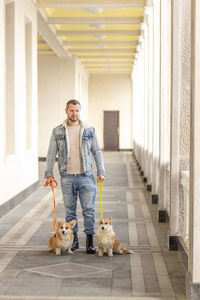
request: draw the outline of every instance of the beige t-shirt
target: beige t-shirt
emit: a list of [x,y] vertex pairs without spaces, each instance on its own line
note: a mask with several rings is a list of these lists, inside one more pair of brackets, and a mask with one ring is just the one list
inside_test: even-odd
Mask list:
[[84,173],[83,166],[83,164],[80,151],[80,125],[78,126],[67,126],[68,135],[69,139],[70,147],[70,154],[68,158],[67,169],[67,174],[79,174]]

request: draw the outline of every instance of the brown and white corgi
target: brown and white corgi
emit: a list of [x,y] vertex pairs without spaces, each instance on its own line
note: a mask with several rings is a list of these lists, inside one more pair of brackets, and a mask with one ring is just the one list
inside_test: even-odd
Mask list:
[[76,220],[72,220],[72,221],[68,223],[58,220],[56,220],[56,225],[57,227],[56,234],[49,239],[49,241],[48,245],[49,251],[51,251],[55,250],[56,254],[57,255],[61,255],[62,250],[65,251],[66,251],[70,254],[72,254],[71,247],[73,243],[74,236],[73,232],[73,228],[74,228],[76,224]]
[[108,254],[108,256],[113,256],[113,253],[121,254],[126,253],[124,254],[129,254],[133,253],[130,249],[124,248],[118,240],[116,240],[116,236],[113,230],[112,225],[112,218],[100,218],[99,223],[97,234],[96,234],[99,251],[99,256],[103,256],[104,253]]

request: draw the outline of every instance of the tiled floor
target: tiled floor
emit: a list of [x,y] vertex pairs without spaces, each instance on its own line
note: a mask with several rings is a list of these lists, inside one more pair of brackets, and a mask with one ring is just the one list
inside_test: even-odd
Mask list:
[[[156,217],[156,206],[149,203],[149,195],[144,186],[131,153],[107,152],[104,156],[107,174],[103,190],[104,210],[104,217],[112,217],[114,230],[122,244],[135,252],[131,255],[115,255],[111,257],[85,254],[85,236],[83,232],[83,222],[80,205],[78,207],[80,248],[71,255],[65,254],[57,256],[53,253],[49,253],[47,247],[49,238],[52,234],[53,202],[50,189],[43,187],[43,179],[44,162],[39,165],[41,183],[40,188],[12,211],[0,219],[0,299],[30,299],[52,300],[56,299],[77,300],[91,299],[104,300],[128,300],[135,299],[150,300],[157,299],[173,300],[177,299],[184,300],[185,280],[184,269],[177,252],[168,252],[166,244],[167,224],[159,224],[155,221]],[[65,215],[60,186],[56,190],[56,217],[62,219]],[[96,229],[100,213],[100,192],[97,185],[96,218]],[[59,178],[57,168],[55,168],[56,178]]]

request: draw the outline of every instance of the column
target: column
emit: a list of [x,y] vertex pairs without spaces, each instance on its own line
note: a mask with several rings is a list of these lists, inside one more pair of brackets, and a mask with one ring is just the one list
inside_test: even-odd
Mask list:
[[180,97],[181,75],[181,68],[180,57],[181,51],[180,38],[181,34],[180,21],[180,8],[179,1],[173,1],[172,4],[172,79],[171,112],[171,133],[170,162],[170,183],[171,187],[170,196],[170,212],[169,235],[172,236],[177,236],[179,232],[179,154],[180,130],[179,126],[180,120]]
[[15,47],[15,2],[8,2],[5,7],[6,27],[6,84],[6,155],[12,155],[16,153],[16,105],[15,101],[16,96],[15,91],[15,65],[16,61],[15,52],[16,48]]
[[200,127],[200,84],[199,86],[200,78],[200,55],[199,57],[200,49],[200,0],[192,0],[192,70],[192,75],[191,120],[190,143],[191,146],[190,151],[190,222],[189,245],[189,257],[187,285],[187,293],[188,299],[200,299],[200,253],[199,249],[200,241],[200,153],[200,141],[199,137]]
[[6,96],[5,91],[6,85],[5,87],[6,82],[5,78],[6,74],[5,69],[6,68],[5,61],[5,5],[4,1],[0,1],[0,52],[0,75],[1,73],[0,80],[0,150],[1,148],[0,155],[0,165],[5,159],[5,150],[6,152],[5,145],[5,121],[6,123],[5,116],[5,107],[6,103],[5,98]]
[[142,32],[144,40],[144,129],[143,127],[144,133],[143,131],[144,137],[144,142],[142,152],[142,159],[141,164],[143,172],[145,172],[141,174],[144,175],[146,178],[148,171],[148,97],[149,89],[148,91],[149,79],[148,73],[149,71],[149,63],[148,50],[149,46],[148,41],[148,25],[145,23],[143,23],[141,27]]
[[171,119],[171,148],[170,155],[171,159],[170,170],[171,189],[170,198],[170,213],[169,236],[169,247],[174,250],[177,249],[179,236],[184,236],[184,203],[183,190],[181,184],[181,171],[189,169],[190,127],[190,95],[191,73],[191,32],[190,27],[191,17],[190,0],[179,0],[172,2],[172,86]]
[[159,187],[159,154],[160,122],[160,0],[153,0],[153,112],[152,116],[153,130],[152,139],[153,137],[152,145],[153,143],[152,176],[152,200],[156,203]]
[[160,4],[161,6],[161,11],[160,13],[162,17],[160,26],[161,30],[161,60],[160,62],[161,64],[160,81],[161,79],[160,94],[160,148],[159,152],[160,162],[159,191],[159,197],[158,220],[160,222],[167,222],[167,212],[169,211],[170,185],[170,175],[169,171],[170,159],[170,110],[171,92],[170,94],[171,86],[171,66],[170,62],[171,58],[171,33],[169,29],[171,26],[171,0],[162,0]]
[[135,57],[134,62],[132,77],[132,81],[133,103],[133,134],[134,148],[134,152],[138,161],[140,165],[143,160],[142,153],[143,155],[144,143],[144,38],[140,37],[139,41],[139,45],[137,48],[137,53]]
[[33,122],[32,117],[32,100],[33,102],[32,95],[32,84],[33,78],[32,73],[32,47],[33,49],[32,40],[32,24],[31,19],[30,21],[26,15],[25,24],[25,58],[26,78],[25,77],[26,85],[26,148],[28,149],[32,149],[33,144],[32,135],[33,128],[32,123]]
[[153,8],[151,7],[145,7],[145,12],[144,14],[147,25],[148,31],[148,87],[147,108],[147,115],[148,113],[146,131],[148,141],[147,146],[147,152],[146,161],[147,167],[146,174],[144,175],[148,176],[143,180],[148,182],[147,188],[152,182],[152,174],[153,152],[153,96],[154,98],[153,91],[153,61],[154,63],[153,56]]

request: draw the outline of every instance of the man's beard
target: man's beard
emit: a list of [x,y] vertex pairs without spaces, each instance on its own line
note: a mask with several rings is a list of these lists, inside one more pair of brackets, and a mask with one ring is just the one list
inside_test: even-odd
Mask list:
[[79,121],[79,119],[78,118],[74,119],[72,119],[68,117],[69,120],[73,122]]

